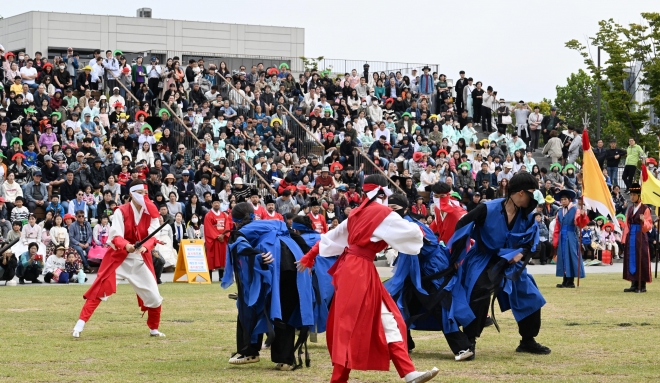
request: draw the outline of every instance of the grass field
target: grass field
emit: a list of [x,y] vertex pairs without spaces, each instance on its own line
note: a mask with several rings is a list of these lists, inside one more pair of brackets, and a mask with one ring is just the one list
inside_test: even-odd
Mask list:
[[[0,323],[4,323],[1,345],[0,381],[21,382],[329,382],[331,366],[323,335],[318,342],[309,344],[313,367],[291,372],[274,371],[267,352],[263,353],[261,363],[238,367],[228,365],[227,360],[234,349],[236,308],[220,285],[189,285],[168,283],[160,287],[164,299],[161,331],[167,334],[167,338],[150,338],[130,285],[118,285],[118,294],[100,306],[79,339],[72,339],[71,331],[83,302],[81,295],[87,286],[72,285],[0,287]],[[477,359],[472,362],[455,363],[441,333],[413,332],[417,347],[412,357],[419,370],[437,366],[441,371],[438,382],[643,382],[660,380],[660,308],[660,288],[653,282],[647,294],[625,294],[621,291],[627,286],[618,274],[591,274],[577,290],[555,289],[558,277],[538,276],[537,281],[548,302],[543,311],[543,325],[538,341],[552,348],[551,356],[538,356],[514,353],[519,339],[515,322],[509,312],[497,316],[502,331],[499,335],[493,327],[487,328],[477,344]],[[391,372],[353,372],[351,382],[401,382],[393,368]]]

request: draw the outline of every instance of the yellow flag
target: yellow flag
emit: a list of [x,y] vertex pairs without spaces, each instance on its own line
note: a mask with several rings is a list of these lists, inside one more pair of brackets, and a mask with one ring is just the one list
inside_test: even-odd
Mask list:
[[607,185],[601,169],[590,146],[587,129],[582,134],[583,148],[583,162],[582,166],[583,176],[583,200],[585,207],[596,211],[602,215],[609,218],[616,228],[620,230],[616,216],[616,212],[610,191]]

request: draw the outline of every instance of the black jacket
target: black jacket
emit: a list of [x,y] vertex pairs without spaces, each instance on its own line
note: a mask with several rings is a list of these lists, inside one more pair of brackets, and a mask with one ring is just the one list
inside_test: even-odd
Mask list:
[[[607,165],[607,167],[618,167],[622,157],[626,156],[627,152],[618,148],[614,149],[607,149],[606,152],[605,156]],[[614,158],[617,154],[621,157],[618,158]]]

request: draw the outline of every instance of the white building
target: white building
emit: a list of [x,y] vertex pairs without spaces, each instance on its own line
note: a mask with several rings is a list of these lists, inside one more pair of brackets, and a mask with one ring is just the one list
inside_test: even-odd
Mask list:
[[84,58],[90,57],[94,49],[109,50],[118,49],[126,53],[140,54],[158,52],[161,60],[167,57],[180,56],[207,56],[211,54],[221,57],[238,58],[241,64],[248,63],[243,59],[251,56],[272,57],[274,62],[282,62],[281,58],[297,58],[304,55],[304,29],[300,28],[174,20],[151,18],[151,9],[141,9],[137,11],[143,17],[133,17],[32,11],[0,20],[0,39],[6,51],[24,51],[32,57],[37,50],[50,57],[65,53],[70,46]]

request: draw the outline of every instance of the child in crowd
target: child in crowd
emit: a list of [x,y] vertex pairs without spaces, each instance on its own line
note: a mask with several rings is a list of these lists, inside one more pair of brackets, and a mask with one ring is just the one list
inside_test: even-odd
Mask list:
[[13,220],[12,229],[8,234],[6,240],[7,242],[11,242],[15,240],[16,239],[20,239],[22,227],[22,222],[18,220],[14,221]]
[[617,233],[615,233],[614,228],[615,228],[613,223],[607,223],[603,225],[603,229],[604,229],[601,233],[601,242],[606,250],[612,251],[613,259],[619,259],[619,247],[618,243],[620,239]]
[[54,254],[49,257],[46,261],[44,268],[45,275],[44,278],[44,282],[49,283],[53,280],[58,283],[61,273],[65,273],[65,265],[66,261],[64,255],[65,249],[63,245],[59,245],[56,249]]
[[[80,268],[80,264],[76,258],[75,253],[69,253],[66,260],[65,265],[65,271],[69,276],[69,282],[75,283],[78,282],[78,275]],[[85,277],[85,282],[87,279]]]
[[90,184],[86,185],[84,189],[83,200],[86,204],[88,209],[88,217],[91,218],[96,218],[97,216],[97,209],[96,200],[93,194],[92,193],[92,188]]
[[30,215],[29,211],[27,207],[23,206],[25,199],[21,196],[17,196],[15,202],[15,206],[12,210],[10,218],[12,222],[21,221],[21,226],[27,224],[28,216]]
[[590,221],[584,229],[582,229],[582,248],[583,254],[582,259],[584,260],[588,258],[597,259],[594,251],[600,249],[600,237],[598,236],[596,224],[594,221]]

